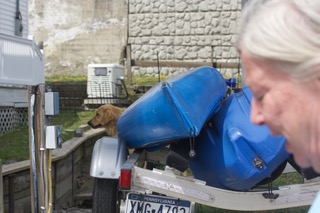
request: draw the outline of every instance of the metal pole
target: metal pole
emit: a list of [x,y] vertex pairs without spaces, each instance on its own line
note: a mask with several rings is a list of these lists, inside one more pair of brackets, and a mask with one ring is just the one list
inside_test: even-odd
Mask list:
[[49,205],[48,202],[48,164],[47,160],[48,156],[48,153],[45,146],[45,131],[46,127],[45,106],[45,85],[39,85],[35,87],[30,85],[29,89],[29,140],[31,167],[30,177],[31,181],[31,197],[32,213],[44,212],[47,211]]
[[159,51],[157,51],[157,60],[158,74],[158,82],[162,81],[160,79],[160,71],[159,58]]
[[[245,85],[245,78],[244,67],[242,61],[241,62],[241,68],[242,80],[241,84],[243,84],[240,86],[244,87]],[[248,0],[241,0],[241,6],[242,8],[240,9],[243,9]]]
[[48,153],[45,146],[45,131],[46,127],[45,106],[45,85],[38,85],[36,89],[35,115],[35,130],[36,146],[37,150],[36,150],[38,158],[37,159],[37,166],[39,173],[37,174],[38,178],[38,197],[39,203],[38,212],[45,212],[48,208],[48,177],[48,163],[47,161],[48,157]]
[[2,167],[2,162],[0,158],[0,213],[3,213],[4,211],[3,204],[4,206],[3,199],[3,182]]
[[126,58],[126,62],[127,78],[128,82],[131,86],[132,83],[132,79],[131,62],[131,44],[128,43],[129,35],[129,26],[130,10],[130,0],[128,0],[127,9],[127,31],[126,52],[125,50]]
[[34,119],[35,91],[35,87],[33,86],[28,86],[28,90],[29,94],[28,99],[28,113],[29,133],[29,145],[30,165],[31,165],[30,170],[30,179],[31,199],[31,207],[32,213],[37,213],[38,211],[38,199],[37,174],[36,157],[37,159],[36,152],[35,132],[34,127]]
[[127,76],[129,84],[132,84],[132,76],[131,67],[132,69],[131,64],[131,46],[129,43],[126,47],[126,60]]

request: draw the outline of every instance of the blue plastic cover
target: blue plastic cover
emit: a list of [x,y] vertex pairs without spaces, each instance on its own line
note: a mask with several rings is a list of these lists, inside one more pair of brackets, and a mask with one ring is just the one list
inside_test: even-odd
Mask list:
[[195,145],[196,157],[191,159],[188,155],[190,148],[185,145],[188,140],[183,141],[171,146],[173,150],[181,154],[190,161],[190,166],[194,176],[198,179],[206,181],[208,185],[216,187],[242,191],[250,189],[266,178],[270,177],[273,172],[288,158],[288,154],[285,148],[285,138],[272,136],[266,126],[257,126],[252,124],[250,120],[250,105],[252,97],[251,91],[245,87],[242,91],[233,94],[223,101],[221,106],[217,112],[203,129],[200,134],[195,140]]
[[217,108],[221,100],[227,91],[227,87],[225,81],[220,73],[215,69],[211,67],[201,67],[189,71],[178,76],[169,79],[156,85],[152,88],[128,108],[124,112],[118,120],[117,127],[119,140],[125,141],[130,147],[137,148],[160,146],[165,145],[176,139],[194,137],[198,135],[204,124]]

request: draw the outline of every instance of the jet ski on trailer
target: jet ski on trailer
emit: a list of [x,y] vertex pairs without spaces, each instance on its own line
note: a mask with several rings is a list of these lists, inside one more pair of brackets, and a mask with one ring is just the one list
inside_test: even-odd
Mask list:
[[243,88],[240,92],[227,96],[228,87],[225,80],[219,71],[211,67],[201,67],[189,71],[181,75],[169,79],[156,85],[126,110],[119,119],[117,125],[119,140],[125,142],[129,147],[137,149],[144,148],[151,151],[170,144],[171,149],[188,160],[192,173],[195,178],[205,181],[210,186],[226,189],[241,191],[249,190],[263,181],[271,179],[273,173],[279,168],[283,170],[286,160],[289,156],[285,149],[285,138],[272,136],[266,126],[256,126],[251,123],[249,118],[252,95],[248,87]]

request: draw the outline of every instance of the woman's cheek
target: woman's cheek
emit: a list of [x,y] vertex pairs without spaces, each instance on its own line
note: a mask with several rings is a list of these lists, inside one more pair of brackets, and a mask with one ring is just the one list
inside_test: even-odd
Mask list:
[[290,143],[290,142],[287,141],[286,144],[286,148],[288,152],[293,154],[295,161],[300,167],[305,168],[311,167],[311,164],[308,158],[309,157],[305,155],[303,151],[305,151],[293,147]]
[[307,157],[300,154],[294,153],[293,154],[294,158],[296,163],[302,168],[308,168],[312,166],[310,162]]

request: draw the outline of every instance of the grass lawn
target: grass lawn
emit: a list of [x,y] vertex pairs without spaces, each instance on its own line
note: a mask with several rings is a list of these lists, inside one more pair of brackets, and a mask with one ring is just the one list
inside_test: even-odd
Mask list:
[[27,126],[21,126],[21,127],[17,129],[13,132],[8,133],[4,135],[0,136],[0,159],[2,159],[2,164],[25,160],[29,158],[29,135],[28,131],[29,131]]
[[[14,131],[1,136],[0,137],[0,158],[4,164],[12,162],[25,160],[29,159],[29,130],[28,126],[22,126]],[[63,112],[58,115],[54,116],[53,117],[49,125],[62,125],[63,137],[63,141],[69,140],[75,136],[74,130],[76,130],[80,126],[87,123],[94,115],[95,113],[94,109],[89,111],[77,112],[78,113],[72,112]]]

